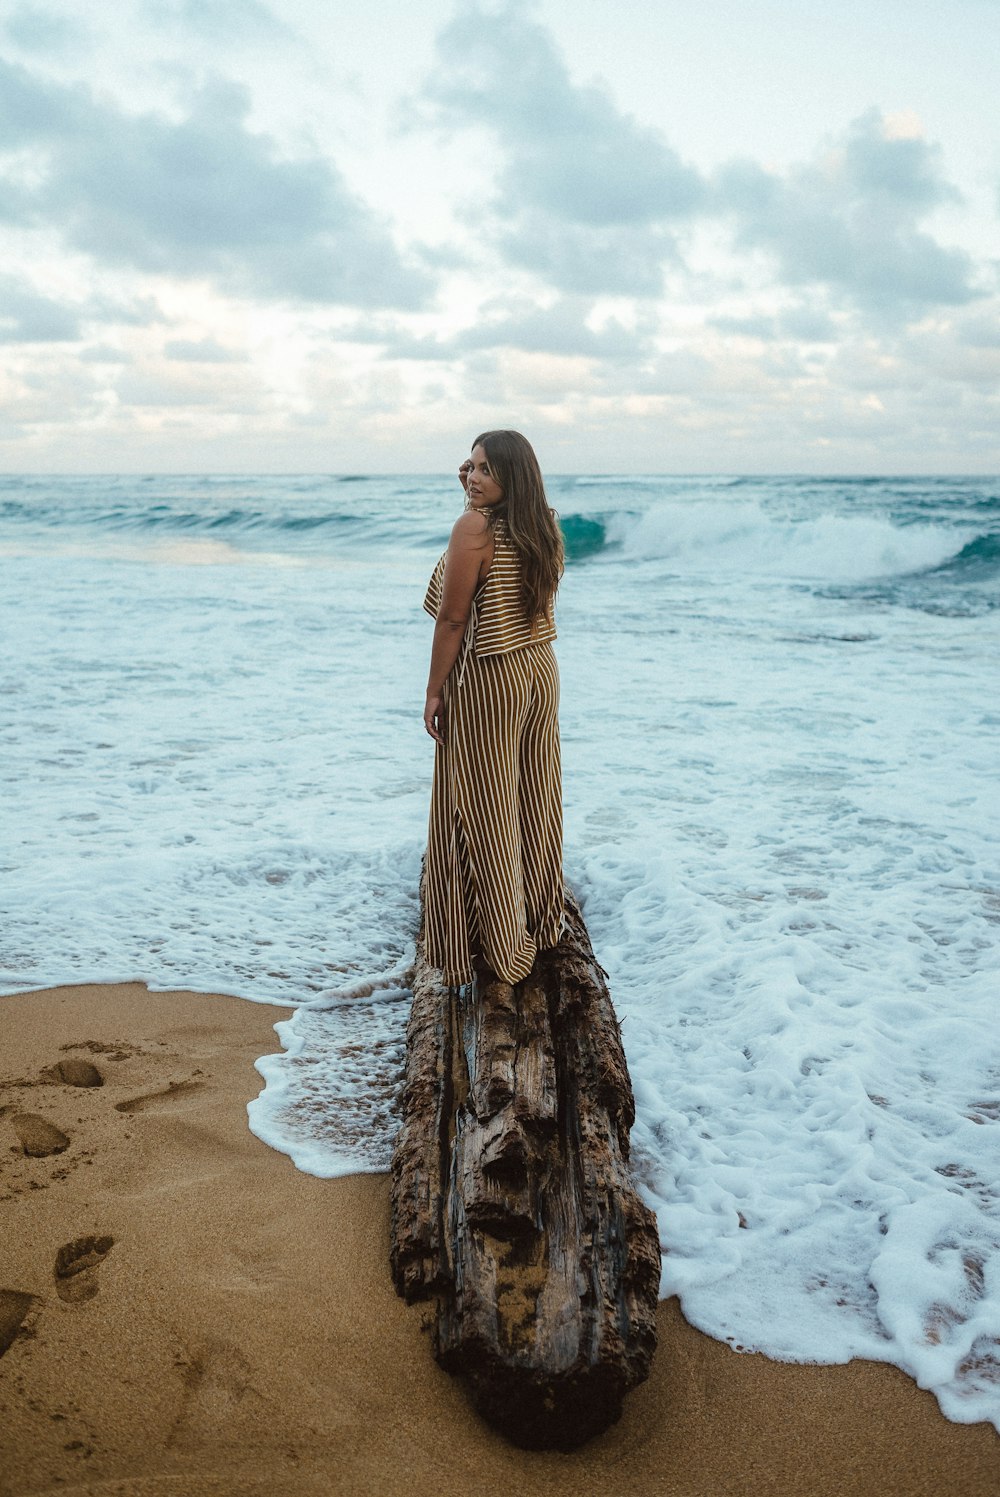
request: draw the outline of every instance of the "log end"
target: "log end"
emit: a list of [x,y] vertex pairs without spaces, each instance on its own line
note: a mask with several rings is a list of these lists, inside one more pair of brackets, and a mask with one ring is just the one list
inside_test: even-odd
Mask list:
[[460,1370],[468,1384],[476,1411],[514,1445],[529,1450],[554,1449],[569,1452],[595,1437],[620,1420],[627,1383],[620,1364],[591,1365],[559,1378],[527,1374],[523,1368],[503,1368],[486,1358],[481,1368],[470,1366],[470,1356],[464,1356]]

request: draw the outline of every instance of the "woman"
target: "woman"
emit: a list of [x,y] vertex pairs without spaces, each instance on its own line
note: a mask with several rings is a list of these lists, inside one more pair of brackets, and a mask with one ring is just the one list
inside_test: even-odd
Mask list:
[[558,722],[559,677],[554,651],[553,601],[564,564],[559,524],[548,504],[535,452],[519,432],[500,430],[479,435],[459,473],[468,502],[431,579],[423,606],[436,618],[424,716],[425,727],[436,743],[426,871],[424,940],[427,959],[453,987],[472,981],[476,966],[513,983],[530,973],[537,951],[557,944],[563,924],[561,767]]

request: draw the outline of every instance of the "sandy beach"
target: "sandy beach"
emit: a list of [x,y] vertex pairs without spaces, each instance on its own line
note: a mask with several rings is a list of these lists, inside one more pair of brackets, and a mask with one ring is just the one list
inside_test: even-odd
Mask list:
[[0,1008],[0,1120],[3,1166],[0,1206],[0,1487],[3,1494],[280,1494],[478,1494],[508,1488],[525,1496],[617,1490],[668,1497],[706,1497],[734,1493],[901,1497],[984,1497],[997,1491],[1000,1443],[992,1427],[948,1424],[932,1399],[895,1368],[861,1361],[842,1367],[793,1366],[735,1352],[686,1326],[675,1301],[660,1306],[660,1346],[650,1381],[629,1397],[620,1424],[572,1455],[517,1451],[480,1422],[459,1385],[434,1365],[420,1307],[407,1307],[394,1295],[387,1266],[388,1182],[382,1175],[326,1182],[302,1174],[248,1132],[245,1105],[261,1086],[252,1061],[278,1046],[271,1026],[288,1011],[221,996],[156,992],[129,984],[69,987],[7,997]]

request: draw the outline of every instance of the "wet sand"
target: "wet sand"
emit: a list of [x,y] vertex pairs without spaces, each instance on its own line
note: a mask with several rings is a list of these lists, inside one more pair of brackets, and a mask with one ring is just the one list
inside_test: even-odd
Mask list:
[[[660,1306],[660,1348],[650,1381],[628,1397],[621,1422],[574,1454],[522,1452],[480,1422],[463,1392],[433,1361],[421,1307],[407,1307],[395,1296],[388,1273],[388,1181],[383,1175],[325,1182],[304,1175],[248,1132],[245,1106],[262,1086],[252,1061],[279,1048],[271,1025],[289,1011],[220,996],[157,992],[129,984],[70,987],[4,998],[0,1003],[0,1488],[5,1497],[60,1492],[100,1497],[376,1494],[380,1497],[474,1497],[497,1490],[533,1497],[620,1491],[642,1497],[769,1497],[994,1497],[1000,1487],[1000,1439],[989,1425],[959,1426],[944,1421],[934,1400],[893,1367],[859,1361],[844,1367],[794,1366],[735,1352],[687,1327],[674,1300]],[[104,1084],[86,1087],[86,1066],[61,1076],[56,1067],[69,1059],[93,1066]]]

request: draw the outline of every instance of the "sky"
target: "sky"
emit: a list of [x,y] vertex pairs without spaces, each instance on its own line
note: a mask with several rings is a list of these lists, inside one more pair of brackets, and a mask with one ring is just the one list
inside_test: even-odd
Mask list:
[[1000,0],[489,0],[0,0],[0,472],[450,472],[481,429],[514,425],[532,438],[546,471],[569,473],[1000,473],[1000,128],[996,103]]

